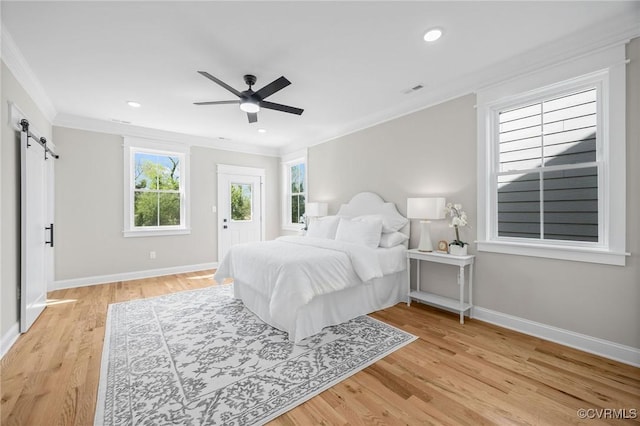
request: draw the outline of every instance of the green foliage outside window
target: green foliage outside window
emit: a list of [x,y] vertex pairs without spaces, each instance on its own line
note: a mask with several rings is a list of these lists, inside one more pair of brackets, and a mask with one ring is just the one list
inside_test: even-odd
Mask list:
[[305,212],[305,195],[293,195],[291,198],[291,223],[303,223],[302,217],[304,216]]
[[180,173],[180,159],[176,157],[143,153],[135,153],[135,160],[134,218],[135,226],[139,227],[152,226],[173,226],[180,225],[181,221]]
[[231,219],[235,221],[250,221],[252,218],[252,207],[251,203],[252,195],[252,186],[249,184],[241,184],[231,183]]
[[303,163],[290,167],[291,200],[291,223],[295,224],[299,223],[303,223],[302,217],[305,215],[305,196],[304,194],[306,190],[305,183],[305,164]]

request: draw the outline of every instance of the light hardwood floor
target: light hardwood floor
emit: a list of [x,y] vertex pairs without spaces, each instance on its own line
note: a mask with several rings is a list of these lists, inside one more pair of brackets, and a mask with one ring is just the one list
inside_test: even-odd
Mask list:
[[[418,336],[417,340],[276,419],[272,425],[352,425],[367,424],[390,425],[445,424],[449,425],[510,424],[554,425],[573,424],[640,424],[640,369],[474,320],[459,324],[457,315],[416,304],[400,304],[372,316]],[[211,271],[192,273],[49,292],[49,306],[26,335],[22,335],[1,361],[1,425],[93,425],[107,307],[111,303],[214,285]],[[577,412],[585,408],[592,417],[604,413],[610,417],[639,415],[634,419],[580,419]]]

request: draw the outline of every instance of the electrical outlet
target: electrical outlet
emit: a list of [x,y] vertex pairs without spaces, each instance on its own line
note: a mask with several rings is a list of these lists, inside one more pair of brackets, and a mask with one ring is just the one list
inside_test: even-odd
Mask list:
[[151,259],[155,259],[156,257],[156,252],[154,251],[150,251],[149,254],[149,258]]
[[217,212],[217,208],[214,204],[212,207],[212,213],[216,213]]

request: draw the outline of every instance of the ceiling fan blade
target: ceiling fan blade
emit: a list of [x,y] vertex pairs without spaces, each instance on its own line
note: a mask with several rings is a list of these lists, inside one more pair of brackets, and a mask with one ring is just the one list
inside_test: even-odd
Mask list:
[[299,108],[294,107],[265,101],[260,101],[260,107],[262,108],[276,110],[293,114],[301,115],[304,110]]
[[240,92],[222,81],[208,73],[209,72],[202,71],[198,71],[198,73],[211,80],[218,84],[237,96],[240,97],[242,96]]
[[247,113],[249,123],[252,123],[257,122],[257,113]]
[[239,104],[240,102],[240,100],[230,100],[226,101],[216,101],[198,102],[194,102],[194,105],[209,105],[228,104]]
[[264,99],[287,86],[292,83],[283,76],[281,77],[275,80],[254,93],[254,97],[256,97],[260,100]]

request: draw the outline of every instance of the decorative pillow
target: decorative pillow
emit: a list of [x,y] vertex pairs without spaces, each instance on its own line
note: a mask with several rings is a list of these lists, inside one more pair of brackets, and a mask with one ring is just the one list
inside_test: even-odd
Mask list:
[[379,246],[386,248],[394,247],[398,245],[402,244],[410,238],[408,236],[400,232],[388,232],[381,235]]
[[363,245],[374,248],[378,247],[380,242],[382,227],[382,221],[355,221],[344,218],[340,218],[336,233],[336,240]]
[[382,232],[387,233],[399,231],[401,229],[408,223],[407,219],[400,216],[396,218],[392,219],[386,216],[379,214],[374,214],[370,215],[366,215],[358,216],[351,219],[357,221],[369,222],[382,221]]
[[340,218],[336,216],[324,216],[326,217],[315,218],[309,223],[306,235],[307,237],[321,238],[334,239],[336,236],[336,232]]

